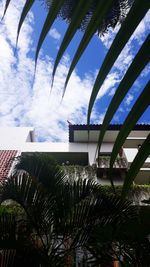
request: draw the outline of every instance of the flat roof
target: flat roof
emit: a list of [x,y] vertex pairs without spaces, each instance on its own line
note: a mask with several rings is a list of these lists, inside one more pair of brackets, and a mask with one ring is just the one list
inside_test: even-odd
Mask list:
[[[97,142],[102,125],[103,124],[93,124],[89,125],[85,124],[81,125],[75,124],[76,125],[70,124],[69,127],[69,142]],[[136,125],[135,125],[129,136],[132,138],[137,137],[141,137],[145,138],[150,132],[150,124],[138,124]],[[104,141],[105,142],[114,142],[122,126],[122,124],[110,124],[105,134]]]

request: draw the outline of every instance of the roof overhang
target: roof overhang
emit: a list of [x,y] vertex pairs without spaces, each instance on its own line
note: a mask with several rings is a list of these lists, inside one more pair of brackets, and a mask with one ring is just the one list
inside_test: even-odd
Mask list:
[[[99,137],[100,132],[102,125],[69,125],[69,142],[97,142]],[[150,126],[148,123],[147,125],[143,124],[139,124],[134,127],[129,136],[130,137],[141,137],[145,138],[150,132]],[[107,142],[114,142],[122,126],[123,125],[113,124],[111,126],[110,124],[105,134],[104,140],[102,141]]]

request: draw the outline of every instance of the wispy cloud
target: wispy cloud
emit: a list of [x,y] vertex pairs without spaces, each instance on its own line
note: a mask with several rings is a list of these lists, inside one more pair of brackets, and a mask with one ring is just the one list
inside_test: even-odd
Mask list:
[[133,95],[129,94],[128,94],[125,100],[125,104],[129,106],[131,103],[134,97]]
[[51,30],[49,32],[49,36],[56,40],[57,41],[59,41],[61,39],[61,35],[56,28],[51,28]]
[[[33,37],[34,17],[32,11],[28,16],[22,28],[18,45],[18,53],[14,56],[14,51],[16,40],[16,31],[22,5],[24,4],[24,0],[15,0],[10,6],[3,22],[1,22],[0,33],[0,42],[1,46],[0,53],[0,126],[31,126],[35,127],[39,139],[45,141],[68,141],[67,119],[73,123],[86,123],[86,113],[95,75],[86,75],[82,80],[75,70],[69,82],[66,93],[62,102],[62,97],[63,87],[69,63],[69,56],[65,56],[60,64],[55,78],[54,87],[50,95],[51,76],[53,67],[53,60],[48,56],[41,56],[38,61],[37,71],[34,85],[32,88],[34,67],[34,59],[30,56],[33,49],[32,38]],[[107,94],[112,94],[121,79],[121,74],[131,61],[133,54],[132,43],[129,44],[123,54],[116,64],[114,69],[109,74],[99,93],[98,97],[101,98]],[[92,114],[92,123],[101,123],[104,116],[104,112],[100,113],[95,107]],[[57,41],[61,38],[60,34],[54,27],[49,34]],[[2,16],[5,1],[0,1],[0,16]],[[110,42],[109,38],[104,38],[103,43]],[[144,38],[142,33],[140,33],[140,29],[138,33],[139,38]],[[112,33],[110,33],[110,40]]]
[[[117,87],[118,83],[123,77],[125,73],[132,61],[132,60],[138,51],[140,46],[144,41],[148,33],[148,29],[150,28],[150,11],[149,11],[139,25],[124,48],[119,56],[110,72],[107,77],[104,84],[107,84],[107,80],[108,82],[106,93],[110,94],[108,95],[112,97]],[[141,81],[139,82],[140,79],[149,75],[150,67],[150,66],[147,66],[142,72],[139,78],[134,83],[132,95],[131,94],[127,95],[127,96],[124,102],[127,106],[130,105],[134,97],[136,98],[136,92],[139,91],[139,87],[137,91],[136,88],[139,83],[141,88]],[[118,26],[114,29],[116,30],[109,29],[109,30],[107,34],[103,36],[101,36],[101,40],[103,43],[106,49],[109,49],[120,27]],[[110,80],[110,77],[115,77],[115,78],[111,84]],[[126,112],[128,108],[129,107],[124,107],[124,112]],[[102,89],[104,85],[103,85],[99,92],[101,92]],[[101,94],[99,93],[99,98],[101,98]],[[119,112],[120,114],[120,110],[118,110]]]
[[[67,120],[71,121],[73,123],[86,123],[86,118],[87,106],[91,91],[93,78],[87,75],[81,80],[75,71],[71,78],[65,95],[63,101],[62,100],[63,87],[67,71],[68,71],[68,63],[69,57],[65,56],[59,67],[55,78],[54,87],[51,94],[50,93],[51,76],[53,65],[51,58],[47,56],[42,56],[38,61],[37,71],[34,86],[32,87],[34,67],[34,59],[29,54],[32,49],[32,35],[34,20],[32,12],[28,17],[22,29],[18,45],[18,52],[17,57],[13,54],[15,44],[17,24],[19,19],[21,5],[21,1],[17,0],[10,5],[4,21],[0,29],[0,41],[1,45],[0,54],[0,86],[1,90],[0,107],[0,126],[31,126],[35,127],[38,136],[40,140],[44,140],[54,141],[58,140],[63,141],[67,141],[68,137]],[[3,4],[1,1],[0,6],[0,13],[3,9]]]

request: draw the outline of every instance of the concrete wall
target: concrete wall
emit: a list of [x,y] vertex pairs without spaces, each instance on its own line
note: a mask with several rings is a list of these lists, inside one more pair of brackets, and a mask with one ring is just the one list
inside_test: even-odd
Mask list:
[[[68,153],[69,158],[69,152],[72,157],[78,157],[78,162],[80,162],[80,154],[87,153],[88,155],[88,164],[91,165],[95,162],[95,156],[97,145],[97,143],[59,143],[51,143],[53,142],[45,143],[35,142],[34,131],[33,127],[7,127],[3,128],[0,128],[0,150],[16,150],[24,152],[44,152],[61,153]],[[128,161],[128,165],[130,166],[136,155],[138,151],[137,144],[132,141],[137,141],[139,144],[139,137],[135,140],[130,140],[131,147],[133,142],[133,147],[134,148],[124,148],[124,155]],[[149,178],[150,168],[150,156],[145,162],[142,168],[139,174],[137,178],[137,182],[145,181],[147,182]],[[101,149],[101,153],[111,153],[113,147],[113,143],[107,142],[102,145]]]
[[2,127],[4,128],[0,128],[0,149],[11,149],[20,150],[22,147],[26,142],[31,142],[35,140],[32,140],[33,136],[33,135],[30,133],[34,131],[34,129],[30,127]]
[[[138,152],[138,149],[136,148],[127,148],[129,149],[125,148],[124,151],[126,157],[129,165],[130,166],[133,161],[135,157]],[[148,157],[143,166],[144,167],[150,167],[150,157]]]
[[[24,145],[22,145],[21,150],[24,152],[59,152],[68,152],[72,153],[81,152],[87,152],[89,156],[89,164],[92,165],[95,161],[95,156],[97,145],[98,144],[93,143],[87,144],[89,143],[50,143],[52,142],[46,143],[39,143],[33,142],[35,143],[24,143]],[[105,143],[102,145],[101,152],[104,153],[111,153],[113,145],[112,143]]]

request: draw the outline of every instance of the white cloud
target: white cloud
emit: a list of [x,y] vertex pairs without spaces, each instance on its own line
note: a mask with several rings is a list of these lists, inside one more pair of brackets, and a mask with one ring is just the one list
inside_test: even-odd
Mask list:
[[[34,126],[40,139],[49,140],[54,140],[67,141],[68,137],[67,120],[71,121],[73,123],[86,123],[86,116],[87,108],[92,86],[92,77],[88,76],[81,80],[79,76],[74,72],[70,80],[66,93],[61,104],[64,83],[66,74],[68,69],[68,56],[64,57],[62,62],[59,66],[55,79],[54,87],[50,96],[51,75],[53,66],[52,60],[48,56],[40,58],[39,57],[35,82],[33,88],[32,87],[34,66],[34,60],[29,55],[29,53],[32,49],[32,26],[34,22],[34,18],[32,12],[28,17],[22,29],[18,46],[19,50],[16,58],[13,52],[15,44],[16,33],[16,29],[20,13],[20,0],[16,0],[9,8],[0,31],[0,40],[1,44],[0,55],[0,114],[0,126]],[[3,10],[2,3],[0,3],[0,13]]]
[[106,94],[106,93],[110,93],[110,92],[114,86],[115,86],[119,83],[120,79],[120,77],[119,77],[117,72],[111,72],[111,73],[107,75],[107,77],[102,86],[99,92],[98,97],[99,98],[100,98]]
[[116,88],[114,86],[109,93],[109,94],[107,95],[112,96],[115,94]]
[[[135,55],[138,51],[140,46],[144,41],[148,33],[147,29],[150,28],[150,10],[138,26],[120,54],[113,67],[107,77],[104,83],[100,89],[98,96],[100,99],[103,94],[103,90],[104,91],[106,92],[104,94],[108,93],[110,97],[111,95],[112,97],[118,84],[121,80],[132,61]],[[100,37],[101,40],[106,48],[109,49],[120,27],[121,26],[117,26],[114,30],[110,28],[107,33],[103,36]],[[149,71],[149,66],[146,66],[142,73],[140,77],[145,77],[148,75]],[[134,97],[129,94],[126,99],[126,104],[129,105]],[[134,84],[135,88],[139,82],[138,78]],[[134,93],[136,92],[136,88],[135,90],[134,88]]]
[[[125,46],[114,65],[115,69],[114,71],[116,72],[117,71],[119,76],[120,75],[123,76],[129,65],[130,65],[133,58],[137,52],[139,48],[139,45],[141,45],[146,37],[147,35],[147,29],[149,29],[150,27],[150,11],[148,11],[144,18],[140,23],[136,29],[126,45]],[[101,40],[106,48],[108,49],[112,43],[120,27],[121,26],[117,26],[114,30],[110,28],[108,32],[103,36],[101,36]],[[137,44],[136,46],[133,42],[136,42]]]
[[[34,126],[40,139],[52,141],[53,140],[68,141],[67,119],[73,123],[86,123],[86,117],[87,107],[93,83],[94,76],[85,75],[85,79],[81,79],[75,71],[70,80],[66,93],[62,102],[63,86],[68,68],[69,58],[68,56],[64,57],[60,65],[56,74],[54,85],[51,95],[50,94],[51,75],[53,66],[53,62],[51,58],[47,56],[42,56],[38,61],[37,71],[34,85],[32,88],[34,65],[34,61],[29,55],[33,48],[32,45],[32,34],[34,22],[34,17],[32,13],[29,14],[22,28],[19,40],[17,57],[13,54],[16,40],[16,31],[20,13],[20,10],[25,1],[22,0],[15,0],[10,6],[0,28],[0,45],[1,43],[0,55],[0,126]],[[132,58],[131,46],[127,46],[122,59],[116,63],[115,68],[108,76],[99,93],[98,97],[101,98],[107,93],[111,93],[121,79],[120,72],[124,70],[124,66],[129,64]],[[93,108],[92,121],[96,123],[102,122],[105,113],[99,114],[97,110]],[[53,38],[58,40],[61,37],[57,31],[55,32],[53,27]],[[0,1],[0,16],[2,16],[3,4],[6,1]]]
[[100,38],[106,48],[109,49],[117,33],[120,28],[120,26],[118,25],[114,28],[116,29],[109,28],[107,33],[103,34],[105,35],[100,36]]
[[98,111],[97,113],[95,109],[93,113],[92,112],[91,120],[94,121],[94,124],[102,124],[105,114],[105,112],[101,114],[99,114]]
[[125,104],[128,105],[130,105],[134,97],[133,95],[129,94],[128,94],[125,100]]
[[51,30],[49,32],[49,36],[50,36],[56,40],[57,41],[59,41],[61,39],[61,35],[56,28],[51,28]]
[[[150,28],[150,11],[148,11],[144,18],[140,23],[136,29],[131,37],[129,42],[131,43],[131,41],[135,40],[139,42],[140,45],[142,43],[144,39],[146,34],[146,30]],[[106,48],[108,49],[111,45],[116,35],[120,28],[120,26],[118,25],[114,28],[116,29],[109,28],[108,32],[104,35],[100,37],[101,40]]]
[[131,42],[132,40],[136,40],[141,46],[141,44],[145,38],[145,34],[147,29],[150,29],[150,11],[148,11],[143,20],[142,20],[133,34],[131,38]]

